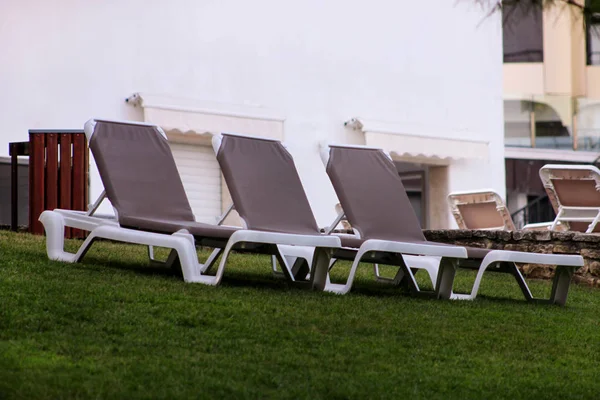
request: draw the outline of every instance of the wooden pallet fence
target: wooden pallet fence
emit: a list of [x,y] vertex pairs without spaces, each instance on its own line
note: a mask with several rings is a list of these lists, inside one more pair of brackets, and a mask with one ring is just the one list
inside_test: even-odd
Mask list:
[[[84,211],[87,207],[88,201],[88,173],[89,159],[87,141],[83,131],[59,130],[29,130],[29,232],[36,234],[44,234],[43,225],[38,220],[39,216],[43,211],[58,208]],[[80,229],[66,228],[65,233],[66,238],[82,238],[87,234]]]

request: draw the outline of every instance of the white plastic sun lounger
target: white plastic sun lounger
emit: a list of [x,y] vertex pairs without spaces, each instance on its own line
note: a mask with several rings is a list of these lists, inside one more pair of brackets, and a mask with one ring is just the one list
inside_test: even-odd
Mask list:
[[[516,228],[511,216],[510,212],[502,199],[496,192],[490,189],[455,192],[448,194],[448,202],[452,213],[460,229],[499,230],[514,231]],[[551,228],[552,222],[543,222],[541,223],[530,223],[523,226],[520,230],[547,230]]]
[[501,197],[493,189],[485,189],[469,191],[453,192],[448,195],[448,203],[452,213],[460,229],[506,230],[513,231],[516,229],[509,211]]
[[[231,249],[275,255],[280,263],[283,272],[290,281],[299,286],[320,289],[324,288],[331,248],[340,247],[339,239],[316,235],[243,229],[205,224],[196,222],[182,184],[165,134],[158,126],[140,123],[91,120],[85,124],[85,131],[105,188],[105,197],[110,200],[115,210],[116,219],[99,218],[92,213],[104,196],[100,198],[88,213],[57,209],[43,212],[40,217],[47,234],[47,252],[50,259],[71,262],[79,262],[95,240],[101,238],[130,243],[172,248],[166,264],[175,266],[179,261],[185,281],[216,285],[220,283]],[[313,270],[325,272],[312,274],[308,279],[297,278],[278,249],[278,245],[299,245],[310,246],[316,249],[312,264]],[[89,235],[76,253],[70,253],[64,250],[64,227],[72,227],[90,231]],[[196,245],[211,247],[216,249],[204,264],[198,261]],[[208,275],[209,270],[218,260],[220,255],[220,262],[215,275]],[[152,247],[149,254],[152,260]]]
[[559,224],[563,224],[567,230],[589,233],[595,233],[600,232],[598,224],[600,220],[600,171],[597,167],[590,165],[567,165],[547,164],[540,169],[539,174],[550,201],[557,214],[549,229],[555,230]]
[[[222,134],[213,136],[213,147],[234,205],[229,209],[235,209],[238,213],[243,226],[248,229],[258,229],[271,232],[285,231],[303,235],[322,237],[332,237],[321,233],[317,225],[291,155],[280,141],[252,136]],[[298,244],[294,246],[286,245],[279,246],[280,253],[290,267],[292,274],[299,278],[313,275],[310,265],[316,250],[314,246]],[[273,264],[273,271],[276,275],[280,274]],[[338,237],[337,248],[341,245]],[[323,277],[327,276],[324,270]]]
[[[347,282],[343,284],[328,284],[325,290],[337,293],[347,293],[351,288],[356,270],[360,262],[377,262],[381,264],[397,265],[401,267],[411,289],[419,293],[411,268],[407,267],[408,260],[403,259],[405,255],[440,257],[437,280],[433,294],[439,298],[475,300],[484,272],[489,271],[508,273],[514,276],[527,300],[565,305],[571,278],[576,268],[583,266],[583,258],[578,255],[557,255],[483,249],[447,245],[428,241],[424,237],[401,180],[391,159],[380,149],[358,146],[330,146],[323,154],[327,171],[347,218],[356,233],[356,237],[341,237],[344,248],[335,252],[334,257],[349,259],[353,262]],[[535,299],[515,263],[524,263],[557,265],[550,299]],[[470,294],[453,293],[454,274],[459,267],[474,267],[478,269],[476,279]],[[347,249],[353,250],[346,255],[342,253]]]

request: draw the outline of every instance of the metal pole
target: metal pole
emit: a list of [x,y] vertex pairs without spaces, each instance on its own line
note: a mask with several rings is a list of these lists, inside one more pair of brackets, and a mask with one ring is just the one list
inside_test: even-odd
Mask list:
[[577,118],[577,114],[574,110],[572,117],[572,140],[573,150],[577,150],[578,146],[578,133]]
[[535,149],[536,139],[536,127],[535,123],[536,119],[535,120],[534,102],[531,102],[530,119],[530,135],[531,147]]
[[18,168],[17,147],[17,143],[9,143],[9,151],[11,158],[11,231],[17,231],[18,223]]

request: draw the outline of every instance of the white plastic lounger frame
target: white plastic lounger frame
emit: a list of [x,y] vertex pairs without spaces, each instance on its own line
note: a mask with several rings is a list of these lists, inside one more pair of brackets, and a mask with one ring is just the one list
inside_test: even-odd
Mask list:
[[[460,266],[460,261],[467,258],[467,248],[456,246],[449,246],[425,245],[379,240],[366,240],[359,249],[353,262],[347,282],[343,285],[328,284],[325,290],[343,294],[348,292],[351,288],[356,269],[360,262],[366,262],[377,252],[397,253],[412,268],[405,254],[428,256],[422,258],[432,262],[438,262],[438,272],[435,287],[435,295],[439,298],[462,300],[472,300],[476,298],[483,274],[486,270],[509,273],[514,276],[527,301],[565,305],[571,278],[576,268],[583,266],[583,258],[579,255],[564,255],[544,254],[498,250],[490,251],[483,259],[478,266],[478,272],[470,294],[459,294],[453,292],[454,278],[456,271]],[[522,263],[556,265],[556,269],[551,293],[548,299],[534,298],[524,278],[515,263]],[[418,292],[418,287],[409,268],[405,264],[402,268],[410,288]],[[327,166],[329,159],[329,151],[321,151],[323,163]],[[360,146],[341,146],[345,147],[362,147]]]
[[[550,228],[552,230],[556,230],[560,223],[566,223],[567,227],[569,222],[580,222],[589,223],[584,233],[592,233],[600,220],[600,200],[591,205],[595,200],[600,198],[600,170],[596,167],[592,165],[567,165],[549,164],[544,166],[540,169],[539,174],[550,201],[554,208],[557,214]],[[580,181],[584,184],[590,182],[595,188],[594,193],[586,193],[595,197],[596,199],[586,199],[581,197],[586,197],[585,194],[572,193],[568,193],[580,198],[573,202],[569,199],[562,198],[553,181],[560,181],[562,180]],[[582,201],[587,206],[575,206],[569,204],[576,204]]]
[[[290,246],[286,247],[282,246],[278,246],[279,249],[283,256],[285,252],[285,257],[289,264],[294,265],[297,257],[295,257],[291,254],[293,254],[295,249],[299,248],[299,246]],[[232,202],[228,207],[217,219],[217,225],[222,225],[231,212],[235,210],[235,206]],[[275,255],[271,256],[272,262],[272,272],[274,276],[279,277],[284,277],[285,275],[283,272],[278,270],[277,266],[279,262],[277,257]],[[310,248],[307,254],[308,254],[308,258],[304,257],[310,266],[310,260],[312,260],[312,256],[313,252]],[[306,253],[302,252],[302,256]],[[287,248],[287,251],[282,251]]]
[[[185,281],[216,285],[220,283],[229,254],[234,247],[243,249],[246,243],[310,246],[316,249],[312,268],[322,273],[312,274],[310,281],[298,281],[298,285],[324,289],[331,248],[340,247],[339,238],[329,237],[319,237],[241,230],[233,233],[224,249],[215,249],[204,264],[198,262],[194,236],[183,230],[170,235],[136,230],[120,227],[116,221],[88,216],[81,212],[78,216],[74,211],[57,209],[52,211],[44,211],[40,217],[47,233],[47,254],[50,259],[72,263],[80,261],[98,237],[122,242],[169,248],[174,250],[165,264],[171,265],[178,255]],[[89,235],[76,253],[70,253],[64,250],[64,227],[71,227],[90,231]],[[296,281],[288,263],[283,256],[276,254],[286,277],[292,281]],[[215,275],[204,275],[215,263],[222,252],[222,257]]]
[[[564,255],[531,253],[501,250],[493,250],[487,254],[481,262],[478,269],[477,275],[470,294],[460,294],[452,293],[449,299],[460,300],[475,300],[484,273],[488,270],[496,272],[503,272],[512,274],[515,278],[526,300],[530,302],[555,304],[560,305],[565,305],[572,276],[576,268],[583,266],[583,258],[578,255]],[[548,299],[534,298],[524,278],[515,263],[556,265],[552,288],[550,295]]]
[[359,263],[364,262],[368,263],[377,256],[377,253],[385,253],[397,255],[396,263],[400,265],[400,269],[393,282],[397,283],[406,278],[408,285],[413,292],[429,293],[420,290],[411,268],[425,269],[432,276],[430,270],[435,269],[437,276],[431,280],[435,282],[433,294],[441,298],[450,298],[455,271],[457,267],[457,259],[467,259],[467,252],[465,248],[456,246],[441,246],[387,241],[375,239],[365,240],[358,250],[354,258],[346,283],[342,284],[329,283],[324,290],[335,293],[344,294],[348,293],[351,289]]
[[[329,240],[332,236],[324,235],[304,235],[246,230],[248,225],[240,214],[240,220],[244,230],[236,231],[232,236],[227,246],[240,242],[257,243],[266,243],[274,245],[273,255],[282,267],[283,275],[294,281],[302,266],[307,262],[310,273],[306,276],[310,286],[322,291],[326,284],[327,275],[332,249],[341,247],[340,239],[336,237],[333,241]],[[270,241],[234,240],[234,236],[240,232],[244,232],[260,234],[262,238],[270,237]],[[215,154],[219,153],[223,138],[219,133],[212,138],[212,146]],[[219,220],[224,220],[235,207],[233,203]],[[276,276],[282,274],[277,269],[274,261],[271,269]],[[236,136],[246,136],[256,139],[260,136],[239,135]],[[295,282],[301,284],[305,281]]]
[[[499,230],[505,230],[512,231],[517,230],[515,226],[510,213],[506,205],[500,196],[496,192],[491,189],[483,189],[479,190],[455,192],[448,194],[448,202],[452,213],[460,229]],[[494,215],[464,215],[461,208],[466,206],[468,211],[469,205],[486,204],[492,203],[495,207]],[[524,225],[521,230],[548,230],[552,226],[552,222],[545,222],[541,223],[532,223]],[[489,213],[489,209],[474,212]],[[475,220],[473,225],[473,220],[480,218],[484,221]],[[466,222],[470,221],[472,225]]]
[[[456,268],[451,261],[441,259],[447,256],[439,251],[441,246],[420,245],[411,243],[392,242],[377,240],[366,240],[358,250],[354,259],[346,284],[339,284],[329,283],[326,290],[336,293],[344,294],[350,291],[359,262],[368,262],[368,256],[374,257],[377,252],[397,253],[401,255],[400,266],[394,278],[383,277],[380,273],[378,263],[372,263],[376,280],[383,283],[399,284],[406,277],[409,281],[409,286],[417,292],[421,291],[410,268],[427,271],[435,293],[444,293],[448,291],[448,274],[455,275],[452,271]],[[458,247],[452,247],[448,246],[443,249],[454,258],[467,258],[466,248]],[[337,216],[325,232],[330,234],[341,221],[345,219],[345,214],[340,204]],[[329,161],[329,143],[322,142],[320,152],[321,160],[326,168]],[[373,147],[356,145],[352,146],[344,146],[347,147],[377,149]],[[330,268],[336,263],[337,259],[331,259]],[[356,230],[353,236],[360,239],[360,235]],[[383,153],[392,161],[391,157],[387,152]]]
[[[505,230],[512,231],[516,230],[510,214],[502,198],[493,189],[484,189],[480,190],[453,192],[448,195],[448,204],[460,230],[461,229]],[[469,213],[472,212],[478,215],[463,215],[463,210]],[[469,210],[470,206],[478,207],[480,210]],[[476,226],[469,226],[468,221]]]
[[[439,270],[440,257],[428,258],[419,256],[403,255],[404,261],[408,263],[410,268],[425,270],[428,274],[433,287],[436,287],[438,270]],[[378,263],[374,263],[373,268],[376,281],[383,283],[399,284],[404,275],[402,268],[399,268],[394,278],[383,277],[380,272]],[[337,215],[325,232],[331,235],[340,222],[349,225],[342,207],[339,203],[336,206]],[[329,144],[326,140],[320,143],[320,158],[326,168],[329,158]],[[357,145],[345,145],[345,147],[350,147],[372,149],[377,149],[379,148]],[[337,260],[333,258],[330,263],[330,269],[334,266]],[[391,155],[387,152],[383,153],[392,161]],[[360,238],[359,232],[355,232],[354,236]]]
[[[44,211],[39,219],[44,226],[47,236],[47,254],[50,259],[72,263],[80,261],[96,238],[101,238],[130,243],[170,248],[173,250],[165,264],[170,265],[178,258],[181,265],[184,281],[216,285],[220,283],[231,250],[245,248],[248,243],[271,244],[285,274],[291,282],[303,287],[321,290],[325,287],[329,260],[332,249],[340,247],[340,239],[328,236],[313,236],[241,230],[234,232],[231,236],[224,249],[215,249],[204,264],[198,262],[194,236],[184,229],[171,235],[130,229],[119,226],[117,220],[97,217],[76,211],[55,209]],[[309,280],[297,281],[286,261],[277,249],[277,245],[290,245],[309,246],[315,249],[312,264],[313,273]],[[76,253],[70,253],[64,250],[64,227],[71,227],[90,231],[89,235]],[[89,143],[94,132],[95,120],[88,120],[84,129]],[[219,266],[214,276],[206,274],[218,259],[221,254]],[[166,136],[160,128],[155,126],[161,134]],[[123,122],[130,124],[139,124],[131,122]],[[153,254],[150,248],[149,255]],[[139,125],[150,125],[141,123]]]
[[[433,287],[436,286],[438,270],[439,270],[440,257],[427,257],[407,255],[403,255],[403,259],[407,263],[409,268],[424,270],[428,273],[429,278]],[[404,275],[403,269],[399,268],[397,272],[393,278],[390,278],[382,276],[379,269],[379,264],[374,263],[373,268],[376,281],[383,283],[387,283],[396,285],[400,283]],[[338,215],[325,231],[326,234],[332,234],[340,222],[344,222],[349,225],[344,212],[339,202],[336,206],[336,210],[338,211]],[[338,260],[333,257],[330,263],[330,270]],[[350,236],[360,239],[359,233],[355,231],[355,234]],[[344,234],[335,234],[343,238]]]

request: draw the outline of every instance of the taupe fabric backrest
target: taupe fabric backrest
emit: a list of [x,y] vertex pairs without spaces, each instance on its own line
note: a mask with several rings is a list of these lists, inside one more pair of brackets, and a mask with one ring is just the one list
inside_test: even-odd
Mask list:
[[216,155],[236,209],[247,225],[249,229],[277,232],[284,232],[304,234],[318,234],[319,230],[291,156],[279,141],[223,134],[223,139]]
[[[558,212],[560,207],[600,207],[600,189],[600,171],[592,165],[569,165],[549,164],[543,166],[539,172],[540,178],[547,193],[550,201],[555,211]],[[569,221],[564,223],[570,231],[576,231],[585,232],[588,228],[590,222],[579,222]],[[600,232],[600,224],[594,228],[594,232]]]
[[381,150],[365,148],[354,148],[338,146],[330,146],[330,154],[327,167],[327,171],[348,220],[354,229],[358,230],[362,238],[373,239],[415,241],[426,241],[419,223],[394,164]]
[[485,202],[483,203],[478,203],[458,204],[457,207],[460,211],[466,227],[465,229],[477,229],[500,228],[504,228],[505,223],[504,220],[498,211],[497,206],[495,202]]
[[168,142],[155,127],[115,122],[97,121],[90,143],[90,148],[94,156],[108,198],[117,211],[120,224],[127,225],[128,217],[139,217],[178,221],[194,221],[195,219],[174,161]]
[[448,194],[448,203],[459,229],[502,229],[512,231],[516,230],[509,211],[504,202],[496,192],[489,189],[460,192],[456,192]]
[[[596,188],[596,182],[590,179],[580,180],[552,179],[555,192],[559,199],[562,206],[573,207],[600,207],[600,193]],[[586,232],[589,226],[589,222],[577,222],[569,221],[569,230],[573,231]],[[600,232],[600,225],[596,225],[593,232]]]
[[574,180],[560,179],[552,179],[552,181],[554,188],[562,206],[579,207],[600,207],[600,193],[596,187],[596,181],[591,179]]

